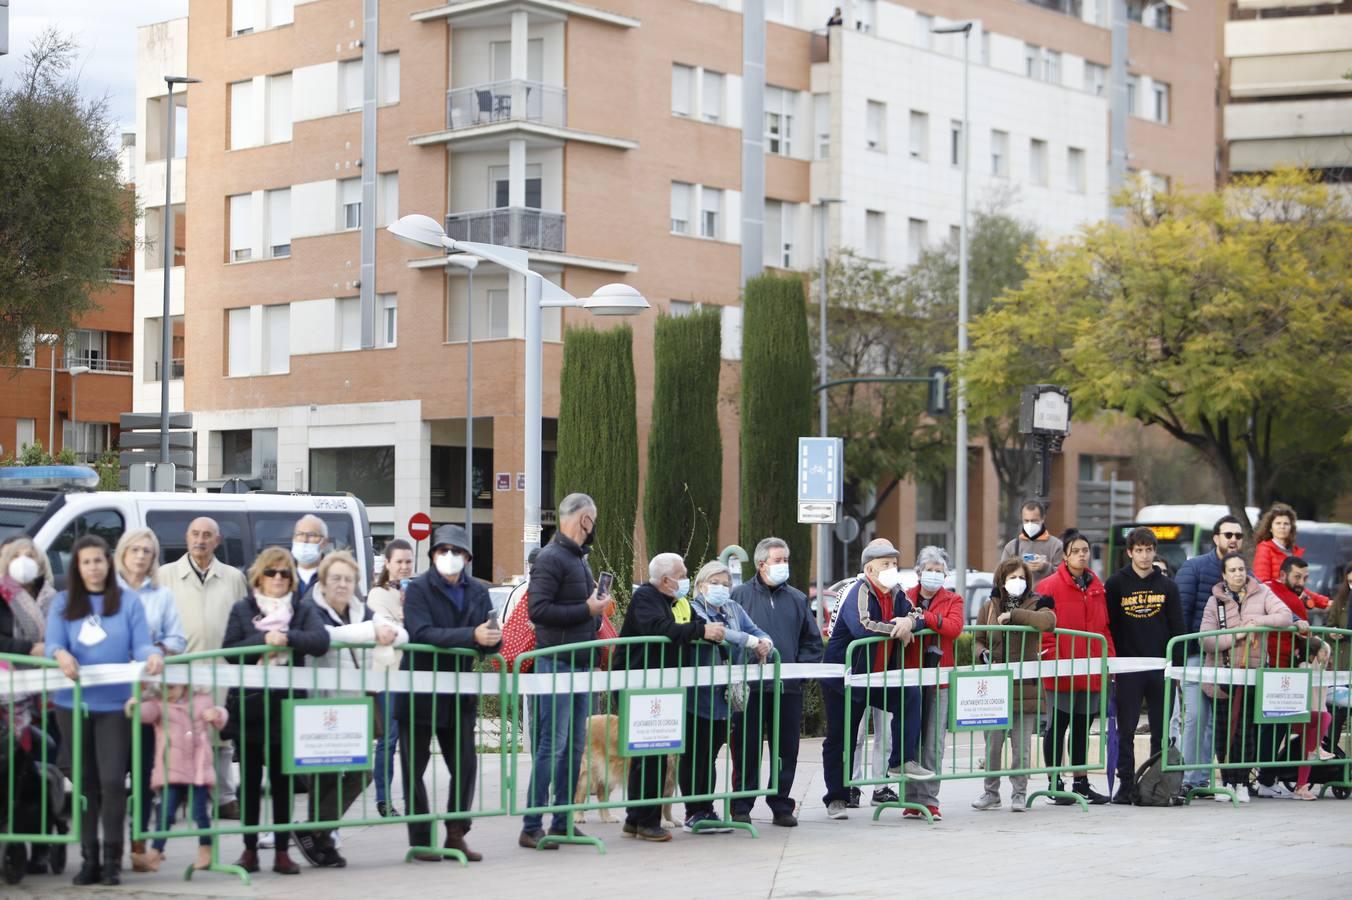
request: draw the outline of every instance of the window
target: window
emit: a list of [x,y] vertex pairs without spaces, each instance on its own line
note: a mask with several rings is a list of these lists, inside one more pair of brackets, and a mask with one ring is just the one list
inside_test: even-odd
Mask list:
[[1085,91],[1096,96],[1104,96],[1106,92],[1107,78],[1107,70],[1105,66],[1090,62],[1085,62],[1085,80],[1084,87]]
[[1136,115],[1138,110],[1137,101],[1137,96],[1139,92],[1139,76],[1135,75],[1128,75],[1127,80],[1127,96],[1126,100],[1127,112],[1130,115]]
[[289,303],[263,307],[265,350],[265,374],[283,374],[289,371]]
[[362,194],[361,182],[359,177],[339,180],[339,196],[341,229],[350,230],[360,228],[361,224],[361,216]]
[[268,256],[274,258],[289,257],[291,252],[290,193],[290,188],[265,191],[267,215],[266,227],[268,236]]
[[704,70],[702,76],[701,107],[701,116],[704,121],[717,124],[722,118],[724,83],[724,74],[708,70]]
[[362,59],[358,59],[339,61],[340,110],[347,112],[359,110],[362,106],[364,88],[362,72]]
[[856,21],[855,25],[857,30],[867,33],[873,30],[877,15],[876,8],[877,4],[876,0],[855,0],[854,7]]
[[912,110],[909,115],[908,148],[910,158],[923,161],[928,159],[929,136],[929,118],[927,113]]
[[65,367],[80,365],[87,366],[95,370],[106,369],[107,358],[107,332],[101,330],[79,329],[72,333],[66,343]]
[[984,65],[990,65],[991,59],[991,32],[982,30],[980,40],[980,62]]
[[1034,78],[1040,78],[1042,74],[1041,59],[1041,49],[1039,46],[1025,43],[1024,48],[1024,73],[1027,77]]
[[[500,82],[512,79],[511,64],[511,40],[495,41],[489,44],[491,81]],[[543,38],[533,38],[527,41],[527,65],[526,80],[538,83],[543,81],[543,58],[544,42]]]
[[1170,115],[1170,104],[1169,100],[1170,88],[1169,84],[1161,81],[1152,81],[1152,94],[1153,104],[1152,117],[1154,121],[1163,124],[1168,124]]
[[1044,81],[1054,84],[1061,84],[1062,56],[1061,52],[1048,49],[1043,52]]
[[1129,21],[1136,22],[1153,29],[1164,31],[1171,31],[1172,25],[1172,11],[1168,4],[1157,0],[1127,0],[1127,17]]
[[251,33],[255,28],[253,19],[254,5],[253,0],[234,0],[231,4],[231,33],[237,35]]
[[815,158],[821,160],[829,158],[831,133],[830,124],[830,94],[815,94],[813,98],[815,137]]
[[791,154],[794,93],[774,86],[767,86],[765,90],[765,144],[767,153],[787,156]]
[[705,187],[700,192],[700,237],[716,239],[721,238],[720,225],[720,218],[723,190]]
[[[287,24],[291,24],[294,20],[293,0],[267,0],[268,27],[276,27]],[[236,0],[237,4],[245,0]]]
[[377,206],[378,214],[376,224],[377,228],[387,226],[398,219],[399,196],[398,172],[384,172],[377,175]]
[[36,420],[32,418],[17,418],[16,423],[15,440],[14,445],[15,455],[26,447],[35,444]]
[[880,101],[867,100],[866,139],[868,149],[882,152],[886,152],[886,105]]
[[230,84],[230,149],[238,149],[256,145],[258,142],[254,134],[254,120],[253,81],[247,80]]
[[315,492],[350,492],[358,497],[368,506],[389,506],[394,504],[395,450],[392,446],[311,449],[309,454],[310,472],[310,491]]
[[250,321],[251,311],[249,307],[242,307],[228,310],[228,376],[233,377],[246,376],[250,374]]
[[1046,141],[1033,138],[1030,142],[1029,161],[1029,179],[1033,185],[1044,186],[1048,185],[1048,150]]
[[[290,547],[296,518],[295,512],[259,512],[250,513],[249,518],[251,522],[255,555],[270,546]],[[344,513],[318,513],[319,518],[326,524],[330,543],[334,550],[348,550],[360,559],[361,555],[355,551],[356,544],[351,514]],[[316,491],[324,489],[316,486],[312,466],[311,489]],[[298,482],[295,487],[298,491],[305,488]]]
[[510,335],[510,314],[509,291],[505,289],[494,289],[486,291],[487,311],[487,333],[480,332],[478,339],[507,339]]
[[398,51],[390,51],[379,54],[378,61],[378,101],[382,104],[391,104],[398,103],[400,99],[400,55]]
[[875,260],[885,260],[885,215],[882,211],[866,210],[865,219],[865,253],[868,258]]
[[1067,162],[1068,178],[1071,190],[1080,193],[1085,193],[1087,189],[1086,183],[1085,150],[1069,146],[1067,153]]
[[672,64],[672,89],[671,110],[674,115],[685,116],[691,116],[694,110],[693,93],[695,69],[691,67],[679,64]]
[[[181,511],[161,509],[148,511],[145,524],[155,532],[161,548],[161,565],[177,561],[187,552],[186,535],[190,523],[199,513],[194,510]],[[244,513],[235,513],[220,509],[212,511],[212,515],[220,529],[221,539],[215,551],[216,558],[232,567],[246,567],[250,561],[245,554],[247,519]],[[234,457],[234,445],[227,436],[242,435],[247,439],[237,457],[243,461],[237,466],[223,461],[222,477],[259,477],[252,465],[252,430],[221,432],[223,448],[229,446]]]
[[1008,177],[1008,146],[1009,136],[1007,132],[992,129],[991,136],[991,174],[998,177]]
[[950,152],[949,157],[951,166],[960,166],[962,157],[962,129],[963,125],[960,120],[950,120],[950,135],[949,146]]
[[692,197],[692,184],[678,182],[671,182],[671,198],[670,229],[672,233],[686,235],[691,233],[690,225]]
[[917,46],[926,49],[932,49],[934,19],[932,15],[917,13],[915,17],[915,39]]
[[[465,448],[461,446],[442,446],[432,445],[431,450],[431,505],[435,507],[463,507],[465,495]],[[472,501],[474,508],[491,509],[493,505],[493,449],[488,447],[475,447],[472,454],[473,472],[473,488]]]
[[292,140],[292,107],[291,100],[292,78],[291,73],[287,73],[266,78],[267,94],[267,134],[266,139],[268,143],[286,142]]
[[919,263],[924,250],[927,239],[927,224],[926,220],[911,218],[908,221],[907,246],[907,261],[910,266]]
[[66,579],[70,568],[72,547],[77,539],[89,534],[94,534],[104,539],[111,547],[115,547],[125,528],[124,520],[120,513],[110,508],[82,513],[54,538],[47,551],[49,562],[57,583],[55,587],[62,590],[66,585]]
[[35,329],[30,327],[24,330],[20,338],[20,352],[19,367],[34,368],[36,363],[35,357],[36,335]]
[[1152,194],[1167,194],[1170,190],[1171,184],[1171,180],[1169,176],[1157,173],[1151,173],[1150,178],[1150,185]]
[[765,226],[763,232],[764,265],[782,268],[792,268],[793,259],[795,216],[795,204],[768,199],[765,204]]
[[252,259],[252,233],[253,229],[252,216],[252,194],[242,194],[229,197],[230,262],[246,261]]
[[333,349],[339,351],[352,351],[361,349],[361,305],[359,296],[337,298],[335,304],[335,344]]
[[673,300],[668,301],[668,314],[673,317],[682,317],[691,315],[695,309],[695,304],[690,301]]
[[[510,206],[510,168],[506,166],[494,166],[489,168],[491,191],[489,202],[490,208],[505,208]],[[542,187],[542,164],[527,164],[526,169],[524,204],[526,208],[541,209]]]
[[377,347],[390,348],[397,346],[397,294],[393,293],[377,294],[376,301],[378,321],[377,326]]

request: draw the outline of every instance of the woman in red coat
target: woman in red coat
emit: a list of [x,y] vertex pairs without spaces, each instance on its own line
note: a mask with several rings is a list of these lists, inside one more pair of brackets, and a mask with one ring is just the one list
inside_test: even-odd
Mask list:
[[1296,544],[1297,518],[1294,508],[1279,502],[1273,504],[1261,519],[1255,533],[1256,546],[1253,569],[1253,574],[1260,583],[1280,579],[1280,566],[1287,556],[1303,557],[1305,549]]
[[[1065,559],[1058,569],[1036,586],[1036,594],[1053,599],[1058,629],[1102,634],[1108,658],[1115,655],[1109,624],[1104,585],[1089,568],[1090,546],[1088,539],[1076,530],[1069,530],[1063,537]],[[1100,709],[1100,691],[1108,688],[1099,675],[1068,675],[1044,678],[1044,686],[1047,692],[1049,726],[1044,738],[1044,756],[1049,766],[1061,766],[1067,726],[1071,735],[1071,766],[1086,766],[1090,725]],[[1098,659],[1103,645],[1093,639],[1046,632],[1043,636],[1043,660]],[[1109,798],[1093,789],[1085,771],[1075,773],[1073,791],[1092,805],[1106,804]],[[1063,782],[1059,775],[1052,778],[1053,790],[1063,790]],[[1075,801],[1066,796],[1053,799],[1057,805],[1069,805]]]

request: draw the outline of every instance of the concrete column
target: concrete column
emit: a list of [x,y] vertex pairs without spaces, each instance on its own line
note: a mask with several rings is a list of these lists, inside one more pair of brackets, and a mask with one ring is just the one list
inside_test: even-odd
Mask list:
[[524,118],[526,113],[526,94],[524,82],[528,77],[528,49],[529,13],[519,8],[511,13],[511,55],[510,76],[513,81],[512,94],[512,113],[514,118]]
[[[512,480],[510,491],[498,491],[495,482],[493,497],[493,551],[494,563],[491,579],[498,583],[514,575],[523,574],[522,546],[525,521],[523,495],[516,491],[515,474],[525,471],[524,440],[524,429],[519,415],[493,417],[493,460],[492,473],[496,483],[496,473],[509,473]],[[478,577],[488,579],[491,573],[475,570]]]

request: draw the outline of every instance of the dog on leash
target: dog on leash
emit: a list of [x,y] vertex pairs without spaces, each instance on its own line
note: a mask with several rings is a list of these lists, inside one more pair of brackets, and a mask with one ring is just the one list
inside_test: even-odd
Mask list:
[[[582,803],[593,794],[598,802],[608,802],[614,786],[623,787],[627,782],[629,760],[619,754],[619,719],[617,715],[598,714],[590,716],[587,722],[586,746],[578,774],[574,800],[575,805]],[[671,754],[668,758],[662,794],[668,797],[675,796],[678,756]],[[664,826],[675,827],[671,803],[661,805]],[[599,809],[599,821],[612,824],[615,820],[607,806]],[[586,819],[584,810],[576,810],[575,823],[584,823]]]

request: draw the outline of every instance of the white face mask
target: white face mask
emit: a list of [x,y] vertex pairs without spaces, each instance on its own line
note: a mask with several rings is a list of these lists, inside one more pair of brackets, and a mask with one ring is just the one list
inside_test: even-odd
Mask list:
[[919,574],[919,582],[922,588],[928,591],[936,591],[942,587],[944,583],[945,577],[942,573],[930,571]]
[[305,542],[293,542],[291,550],[293,556],[300,567],[309,568],[314,566],[320,559],[320,544]]
[[1019,598],[1023,596],[1027,588],[1027,583],[1025,579],[1021,578],[1010,578],[1004,583],[1005,590],[1008,596],[1014,598]]
[[710,605],[716,607],[720,607],[726,604],[730,599],[730,588],[726,586],[717,584],[712,584],[707,587],[705,594],[705,598]]
[[446,577],[457,577],[464,568],[464,559],[459,553],[452,551],[436,556],[434,565],[438,573]]
[[789,577],[790,571],[789,563],[785,562],[768,566],[767,571],[767,578],[770,584],[776,586],[780,585],[787,581]]
[[1040,523],[1035,523],[1025,522],[1022,527],[1024,532],[1029,539],[1033,538],[1043,530],[1043,525]]
[[900,583],[902,579],[901,571],[895,567],[892,567],[881,571],[875,580],[886,590],[891,591],[895,589]]
[[27,585],[36,580],[40,572],[40,568],[37,561],[26,555],[21,555],[14,558],[9,565],[8,574],[14,581],[22,585]]

